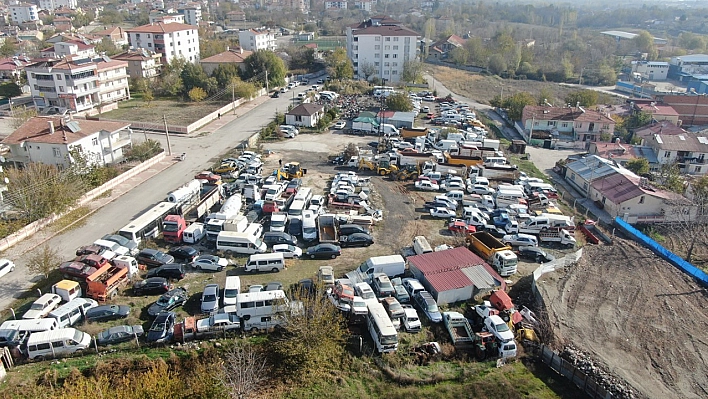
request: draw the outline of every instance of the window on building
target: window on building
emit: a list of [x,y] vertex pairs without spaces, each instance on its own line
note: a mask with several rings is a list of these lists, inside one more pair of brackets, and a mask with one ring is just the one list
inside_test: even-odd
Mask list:
[[152,47],[152,43],[148,43],[148,47]]
[[567,128],[569,124],[567,123],[569,122],[563,122],[562,125],[563,128]]
[[59,91],[62,92],[64,91],[64,86],[59,86]]
[[397,58],[398,54],[393,54],[393,57],[391,58]]
[[393,62],[392,64],[394,67],[398,66],[398,63],[397,62]]
[[396,45],[394,45],[393,48],[393,50],[398,50],[398,46]]
[[671,156],[671,152],[669,151],[665,151],[664,156],[665,158],[669,158]]
[[381,58],[379,56],[381,55],[377,53],[374,55],[374,58]]
[[57,80],[62,80],[62,75],[60,74],[55,75],[57,76]]
[[610,125],[608,124],[603,124],[603,129],[609,129],[610,127]]
[[645,196],[641,196],[640,195],[639,204],[643,204],[645,199]]
[[151,35],[149,34],[147,34],[147,38],[151,38]]
[[375,45],[375,50],[380,50],[380,45]]
[[399,37],[394,37],[393,40],[395,42],[399,41]]
[[702,167],[701,166],[697,166],[696,168],[695,166],[695,173],[701,173],[702,169]]
[[92,138],[92,145],[94,146],[98,146],[98,138]]
[[386,37],[385,40],[385,41],[389,42],[387,41],[390,41],[391,38],[390,37]]
[[381,37],[377,37],[379,36],[375,37],[375,41],[380,41]]
[[539,126],[539,122],[538,121],[534,121],[533,125],[535,126]]
[[61,158],[61,149],[57,147],[53,147],[53,151],[54,157]]
[[380,62],[376,62],[374,63],[375,67],[379,67],[380,66]]
[[138,32],[135,37],[137,38],[135,39],[139,39],[140,38],[140,34]]
[[392,73],[392,75],[397,75],[398,70],[397,72],[397,70],[393,70]]
[[548,121],[547,124],[549,126],[556,126],[556,121]]
[[389,75],[389,71],[387,69],[385,72],[384,70],[384,75]]
[[580,122],[576,123],[575,124],[575,128],[582,128],[582,123]]
[[389,58],[389,54],[388,53],[384,55],[384,58]]

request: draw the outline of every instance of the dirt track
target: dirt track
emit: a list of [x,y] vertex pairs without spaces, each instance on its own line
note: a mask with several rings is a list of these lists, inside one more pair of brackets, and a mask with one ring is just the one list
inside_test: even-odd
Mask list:
[[613,247],[586,246],[582,260],[565,272],[558,272],[542,276],[538,284],[549,312],[549,317],[560,342],[571,342],[575,346],[590,353],[611,372],[627,381],[637,392],[650,398],[708,398],[708,300],[706,291],[674,267],[633,241],[617,239]]

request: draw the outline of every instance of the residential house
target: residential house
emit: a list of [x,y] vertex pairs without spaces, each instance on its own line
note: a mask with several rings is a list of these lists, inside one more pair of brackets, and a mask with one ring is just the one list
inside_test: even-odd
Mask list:
[[695,216],[698,209],[688,199],[676,193],[652,187],[645,178],[640,177],[628,170],[623,169],[619,172],[596,180],[592,183],[589,198],[598,204],[602,204],[602,208],[613,217],[619,217],[630,223],[650,223],[680,221],[686,221]]
[[433,58],[438,59],[446,58],[448,53],[455,48],[462,47],[466,41],[466,40],[458,36],[453,34],[443,39],[437,41],[433,43],[429,46],[429,56]]
[[634,107],[636,111],[642,111],[651,115],[654,121],[668,121],[678,126],[680,126],[679,114],[669,105],[656,103],[658,102],[645,99],[633,99]]
[[635,131],[635,137],[641,139],[641,144],[645,146],[651,147],[657,156],[657,161],[660,165],[677,163],[681,172],[686,174],[695,175],[703,175],[708,173],[708,135],[700,133],[696,134],[684,131],[667,121],[663,121]]
[[416,59],[418,34],[403,26],[399,22],[384,16],[376,16],[359,24],[347,27],[347,54],[353,63],[355,75],[359,78],[364,78],[364,74],[360,70],[361,66],[372,65],[375,72],[370,78],[379,78],[386,82],[396,83],[400,81],[404,65],[407,61]]
[[532,139],[547,139],[553,137],[557,138],[563,136],[574,141],[592,142],[599,141],[602,133],[610,136],[614,135],[615,121],[606,115],[596,111],[586,109],[580,106],[570,107],[555,107],[543,105],[545,106],[525,106],[522,113],[523,138],[528,142]]
[[59,8],[78,9],[78,0],[38,0],[39,8],[43,10],[47,10],[51,12]]
[[70,32],[74,29],[72,23],[71,19],[66,17],[55,17],[52,22],[52,26],[54,26],[56,31],[61,32]]
[[249,29],[239,31],[239,43],[243,50],[248,51],[268,50],[273,51],[276,49],[276,42],[274,33],[264,29],[263,30]]
[[308,103],[304,103],[297,106],[285,114],[285,123],[291,125],[298,126],[315,127],[324,114],[324,106],[319,104]]
[[128,44],[128,37],[123,27],[116,26],[114,27],[108,27],[100,31],[96,31],[92,32],[92,35],[100,37],[102,40],[107,39],[111,41],[115,46],[120,47],[124,45]]
[[669,68],[669,62],[651,61],[632,61],[632,72],[635,78],[639,78],[642,80],[661,81],[667,79]]
[[348,1],[325,1],[324,4],[324,8],[325,10],[338,9],[346,10],[348,5]]
[[579,159],[568,163],[564,169],[564,179],[583,196],[588,197],[591,184],[596,180],[612,174],[617,173],[619,167],[618,163],[609,160],[595,155],[589,155]]
[[101,107],[101,112],[105,112],[117,108],[119,100],[130,100],[128,66],[128,62],[120,60],[113,60],[106,58],[97,62],[97,72],[99,87],[99,103]]
[[69,151],[76,149],[82,152],[90,162],[100,165],[104,165],[119,162],[123,159],[125,150],[131,146],[131,135],[130,124],[125,122],[119,122],[84,120],[66,120],[64,116],[54,117],[35,117],[27,121],[2,141],[10,150],[5,159],[17,166],[22,166],[32,162],[36,162],[63,167],[69,166],[72,161]]
[[180,23],[163,23],[159,22],[128,29],[127,30],[130,46],[137,49],[146,49],[161,54],[161,61],[163,65],[169,64],[173,59],[180,58],[193,63],[199,62],[200,56],[199,43],[199,39],[197,27]]
[[245,66],[244,62],[246,58],[252,54],[252,51],[244,51],[241,47],[231,48],[227,47],[226,51],[201,60],[200,63],[207,74],[211,75],[218,66],[232,64],[239,66],[242,70]]
[[64,7],[59,7],[54,9],[53,14],[56,16],[69,18],[73,18],[77,13],[81,11],[80,9]]
[[152,79],[160,75],[162,66],[161,61],[161,55],[145,49],[141,49],[137,50],[132,50],[113,56],[112,59],[124,61],[128,63],[128,74],[130,78],[137,79],[139,78]]
[[26,57],[10,57],[6,58],[0,59],[0,81],[4,83],[5,82],[14,82],[19,84],[21,80],[21,76],[23,71],[25,67],[31,61]]
[[588,153],[594,155],[616,162],[625,167],[628,162],[635,159],[645,158],[648,161],[650,170],[658,170],[659,166],[658,160],[653,148],[648,146],[625,144],[618,142],[593,142],[589,144]]
[[226,14],[226,19],[225,24],[228,26],[232,26],[239,25],[244,22],[246,21],[246,17],[245,12],[241,11],[231,11]]
[[181,13],[169,13],[162,11],[152,11],[149,15],[149,23],[152,24],[161,23],[165,24],[176,23],[185,24],[185,15]]
[[50,47],[40,50],[40,58],[60,58],[65,57],[88,58],[96,55],[94,46],[83,41],[77,40],[73,40],[65,42],[56,42]]
[[18,24],[25,22],[32,21],[39,21],[39,10],[37,5],[25,3],[18,3],[20,4],[10,5],[10,13],[11,19],[13,23]]

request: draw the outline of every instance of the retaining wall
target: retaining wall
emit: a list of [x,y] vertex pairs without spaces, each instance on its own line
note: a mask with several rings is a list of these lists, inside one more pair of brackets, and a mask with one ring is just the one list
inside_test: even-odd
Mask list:
[[569,362],[562,358],[551,349],[543,345],[541,348],[541,358],[542,362],[561,375],[567,378],[583,391],[591,398],[596,399],[612,399],[613,395],[597,383],[594,378],[588,376],[583,372],[579,370]]

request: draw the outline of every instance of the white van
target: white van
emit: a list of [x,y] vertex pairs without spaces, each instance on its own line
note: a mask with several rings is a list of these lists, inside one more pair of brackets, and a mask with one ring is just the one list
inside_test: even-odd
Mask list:
[[0,330],[14,330],[18,331],[22,334],[49,331],[54,330],[59,328],[58,321],[53,318],[41,318],[43,319],[27,320],[8,320],[0,325]]
[[76,298],[82,297],[82,290],[79,283],[75,281],[69,280],[62,280],[55,284],[51,288],[51,292],[55,294],[59,295],[64,302],[69,302]]
[[59,356],[72,354],[89,348],[92,339],[90,335],[73,328],[61,328],[55,330],[30,334],[27,344],[27,351],[29,359],[37,359],[37,360]]
[[294,200],[295,201],[300,200],[304,201],[307,204],[312,197],[312,189],[308,187],[300,187],[300,188],[295,195]]
[[308,209],[311,210],[317,214],[323,212],[325,203],[325,199],[323,195],[313,195],[311,199],[310,200]]
[[245,271],[248,272],[278,272],[284,269],[285,263],[283,253],[277,252],[279,253],[272,253],[251,255],[245,265]]
[[462,202],[464,198],[464,192],[461,190],[451,190],[447,192],[446,192],[445,196],[458,202],[458,203],[462,203]]
[[216,245],[216,249],[219,251],[223,251],[226,255],[239,254],[254,254],[265,253],[267,249],[267,245],[261,241],[259,237],[254,237],[248,233],[242,232],[221,231],[217,236]]
[[266,190],[266,192],[264,198],[267,201],[273,201],[284,191],[286,186],[285,184],[278,183],[276,184],[265,186],[262,188]]
[[183,242],[190,244],[196,244],[200,242],[206,235],[205,227],[203,223],[196,222],[191,224],[184,230],[183,235]]
[[304,241],[313,241],[317,239],[318,233],[316,224],[317,216],[312,210],[307,210],[303,212],[302,234]]
[[[275,290],[273,291],[264,291],[249,293],[243,293],[238,295],[235,313],[242,319],[244,331],[250,331],[256,329],[266,329],[278,325],[282,319],[280,315],[290,310],[290,304],[283,290]],[[230,313],[233,309],[224,308]]]
[[433,252],[433,250],[426,238],[427,237],[421,236],[416,236],[413,241],[413,246],[414,250],[417,255],[421,255],[427,253]]
[[75,323],[83,319],[87,310],[94,307],[98,306],[98,304],[95,300],[86,298],[76,298],[49,313],[48,317],[56,319],[58,323],[59,328],[63,328],[72,326]]
[[256,223],[250,223],[243,232],[247,234],[256,239],[261,237],[264,229],[262,224]]
[[223,291],[224,296],[223,301],[224,306],[233,305],[237,305],[237,296],[241,291],[240,276],[227,276],[225,284]]
[[301,218],[303,211],[308,208],[306,206],[307,202],[301,199],[295,199],[291,204],[287,211],[288,217],[291,218]]

